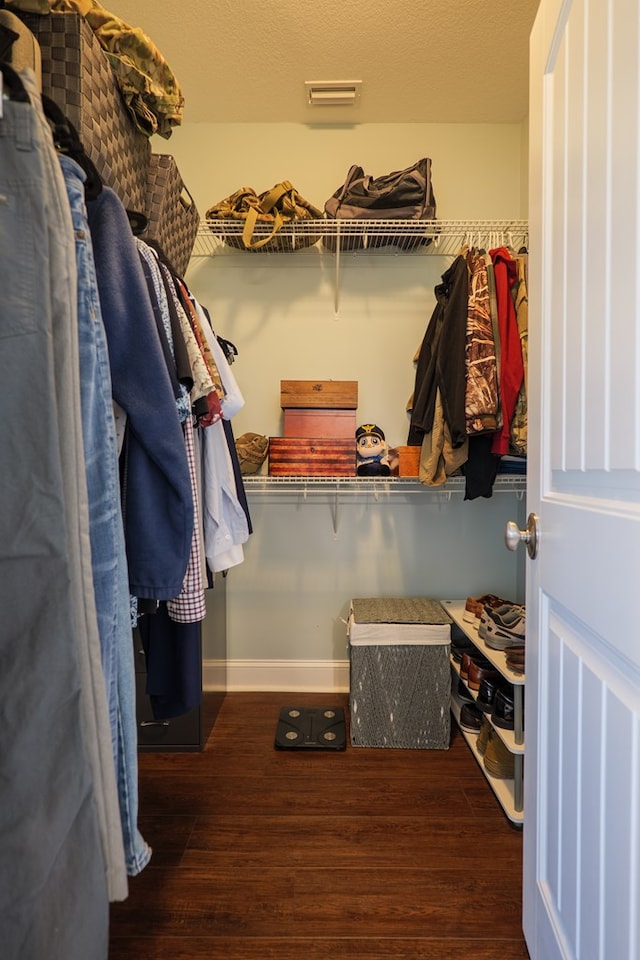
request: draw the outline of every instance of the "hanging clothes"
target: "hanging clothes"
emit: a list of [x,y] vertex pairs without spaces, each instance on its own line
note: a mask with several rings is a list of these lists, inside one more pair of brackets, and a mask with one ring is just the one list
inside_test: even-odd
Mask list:
[[424,435],[420,451],[419,468],[419,480],[426,485],[435,486],[444,484],[448,477],[458,473],[467,460],[469,447],[469,438],[466,438],[464,443],[458,447],[453,446],[448,426],[445,421],[439,389],[436,396],[433,425],[431,431]]
[[[481,362],[476,366],[467,368],[474,386],[474,398],[471,407],[467,406],[467,413],[477,414],[477,419],[467,422],[469,432],[468,457],[461,470],[465,478],[465,500],[492,497],[493,487],[500,464],[500,457],[492,452],[493,435],[502,425],[502,407],[499,387],[500,377],[501,350],[494,268],[491,258],[484,250],[472,249],[469,253],[477,276],[477,286],[470,286],[468,337],[476,330],[475,358]],[[467,400],[469,405],[469,383],[468,379]]]
[[[251,531],[246,509],[238,495],[237,480],[232,464],[226,428],[231,417],[240,410],[244,402],[224,352],[212,329],[206,312],[189,292],[183,280],[175,275],[161,250],[138,239],[137,246],[157,327],[165,343],[164,358],[187,397],[186,408],[177,397],[178,414],[182,424],[193,495],[194,523],[190,557],[180,593],[157,604],[140,603],[136,623],[145,654],[147,677],[145,690],[155,719],[159,721],[178,717],[200,704],[202,675],[199,621],[206,615],[203,582],[204,554],[209,561],[209,571],[225,570],[243,560],[242,546]],[[187,360],[188,376],[177,377],[177,357],[182,354]],[[212,515],[217,519],[212,549]],[[194,418],[200,427],[196,432],[193,428]]]
[[462,469],[465,479],[465,500],[473,500],[481,497],[490,498],[493,493],[493,487],[499,467],[501,458],[492,452],[494,434],[479,434],[469,437],[468,458]]
[[528,304],[527,281],[527,265],[528,259],[526,254],[518,254],[516,261],[518,269],[518,278],[513,290],[516,318],[521,347],[523,366],[523,381],[517,399],[510,432],[510,452],[516,455],[523,456],[527,454],[527,427],[528,417],[527,413],[528,365]]
[[502,428],[495,434],[492,446],[492,452],[497,455],[509,454],[511,424],[518,396],[524,377],[521,345],[512,290],[518,279],[518,266],[505,247],[500,247],[489,251],[494,267],[501,353],[500,362],[500,392],[502,411]]
[[102,662],[106,689],[127,873],[137,875],[149,862],[151,850],[140,834],[137,823],[138,811],[137,731],[135,717],[135,670],[131,637],[127,564],[120,502],[118,457],[107,343],[100,304],[84,194],[85,173],[75,160],[67,156],[60,156],[75,233],[79,346],[79,360],[84,458],[87,486],[93,585]]
[[89,221],[94,248],[100,297],[108,343],[114,398],[128,415],[123,454],[123,512],[131,595],[154,600],[171,599],[180,593],[190,556],[194,519],[192,491],[182,429],[176,406],[174,392],[162,349],[143,271],[124,207],[115,192],[105,187],[99,197],[88,204]]
[[188,463],[191,480],[194,509],[194,525],[190,558],[182,588],[178,596],[167,601],[167,612],[172,620],[185,623],[195,623],[204,619],[206,614],[206,606],[203,580],[201,530],[201,507],[193,423],[190,416],[183,426]]
[[179,375],[176,357],[176,342],[183,343],[181,332],[175,334],[172,326],[170,312],[160,268],[155,253],[144,242],[137,238],[135,242],[139,254],[150,302],[155,318],[159,341],[161,345],[168,374],[171,381],[179,419],[182,424],[190,415],[190,391],[193,387],[193,378],[190,369],[186,378]]
[[494,483],[502,458],[510,452],[521,452],[526,442],[526,384],[523,373],[525,364],[527,328],[526,261],[516,261],[505,247],[486,251],[464,247],[435,288],[436,304],[418,354],[414,391],[408,408],[410,412],[409,445],[421,445],[419,479],[427,485],[442,485],[449,476],[461,473],[465,476],[465,500],[492,496]]
[[417,366],[408,441],[408,445],[417,445],[422,443],[423,436],[431,431],[434,420],[436,395],[439,389],[444,418],[450,432],[452,445],[455,449],[465,443],[466,435],[465,402],[466,384],[465,349],[466,341],[469,284],[468,267],[465,257],[459,255],[442,276],[442,283],[435,287],[436,304],[420,350]]
[[468,315],[465,358],[466,370],[465,413],[467,434],[471,435],[497,431],[499,405],[496,348],[492,321],[487,264],[483,255],[478,250],[470,250],[467,254],[469,273]]
[[8,469],[3,472],[0,518],[0,603],[4,623],[0,635],[0,701],[2,705],[2,801],[0,805],[0,908],[3,957],[46,957],[50,960],[107,960],[109,899],[123,899],[128,891],[109,723],[91,575],[88,508],[81,425],[74,232],[64,181],[32,71],[16,74],[3,64],[3,108],[0,120],[0,287],[3,307],[0,313],[0,367],[4,404],[0,425],[0,443]]

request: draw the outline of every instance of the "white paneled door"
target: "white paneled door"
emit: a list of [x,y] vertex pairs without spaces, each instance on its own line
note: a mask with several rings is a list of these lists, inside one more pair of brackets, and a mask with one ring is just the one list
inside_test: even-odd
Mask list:
[[537,558],[527,560],[527,633],[524,867],[524,929],[532,960],[638,960],[640,956],[640,79],[640,2],[631,0],[542,0],[532,35],[531,55],[530,208],[530,414],[528,508],[539,516],[540,540]]

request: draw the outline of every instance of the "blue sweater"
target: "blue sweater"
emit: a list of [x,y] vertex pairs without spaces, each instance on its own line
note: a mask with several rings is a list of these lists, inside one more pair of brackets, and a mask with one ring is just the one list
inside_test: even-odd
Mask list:
[[160,600],[171,599],[180,593],[189,559],[194,519],[192,491],[182,429],[143,271],[126,212],[118,196],[106,186],[97,198],[86,205],[93,244],[100,300],[107,339],[114,398],[127,414],[128,424],[122,459],[122,501],[131,594],[139,597]]

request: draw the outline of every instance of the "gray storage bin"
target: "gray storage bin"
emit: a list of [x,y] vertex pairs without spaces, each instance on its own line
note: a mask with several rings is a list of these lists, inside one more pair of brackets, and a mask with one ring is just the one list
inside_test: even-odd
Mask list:
[[[450,742],[450,618],[438,602],[419,598],[381,598],[377,600],[353,601],[349,624],[350,668],[350,733],[352,746],[412,749],[448,749]],[[384,615],[394,618],[385,622]]]

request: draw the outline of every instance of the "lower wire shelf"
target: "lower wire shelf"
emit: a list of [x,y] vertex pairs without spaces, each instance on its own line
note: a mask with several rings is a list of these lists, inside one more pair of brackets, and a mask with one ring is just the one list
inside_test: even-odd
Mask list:
[[[417,477],[384,477],[295,475],[273,476],[257,474],[243,476],[243,483],[248,492],[255,493],[291,492],[300,493],[321,493],[332,492],[362,494],[369,493],[380,496],[392,494],[422,494],[441,495],[464,494],[466,481],[464,477],[449,477],[444,485],[432,486],[421,483]],[[493,493],[514,493],[523,497],[526,491],[526,476],[521,475],[503,474],[495,478]]]

